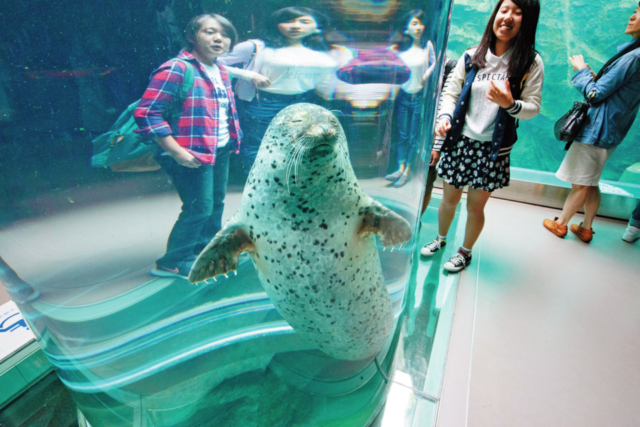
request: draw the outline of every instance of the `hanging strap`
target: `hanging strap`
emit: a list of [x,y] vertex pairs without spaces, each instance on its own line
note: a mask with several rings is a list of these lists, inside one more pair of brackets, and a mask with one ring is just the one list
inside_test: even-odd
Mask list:
[[184,80],[182,87],[182,94],[183,98],[186,98],[189,91],[193,86],[194,82],[194,72],[193,65],[188,61],[183,60],[175,57],[175,60],[179,61],[186,65]]

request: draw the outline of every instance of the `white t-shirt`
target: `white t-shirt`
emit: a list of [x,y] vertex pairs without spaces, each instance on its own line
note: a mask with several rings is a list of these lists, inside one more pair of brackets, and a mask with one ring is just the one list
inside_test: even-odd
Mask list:
[[487,65],[484,69],[479,70],[472,86],[468,109],[462,134],[472,139],[480,141],[492,141],[495,124],[495,119],[500,108],[498,104],[487,100],[486,94],[491,82],[493,82],[500,87],[504,87],[508,76],[508,63],[512,50],[510,50],[500,57],[495,56],[489,49],[486,56]]
[[259,73],[271,79],[271,86],[259,89],[266,92],[288,95],[297,95],[314,89],[321,82],[337,67],[337,63],[326,53],[299,46],[298,47],[266,48],[260,51],[256,58]]
[[425,48],[416,47],[414,46],[398,54],[398,56],[411,71],[409,80],[402,85],[401,88],[404,92],[411,94],[419,92],[423,87],[423,79],[427,77],[432,72],[435,67],[435,53],[432,43],[429,41]]
[[[462,131],[462,135],[474,140],[483,141],[492,141],[494,128],[499,106],[486,98],[486,93],[491,81],[504,88],[507,76],[508,63],[512,50],[505,53],[502,57],[497,57],[489,49],[486,55],[487,66],[478,71],[472,86],[469,102],[469,106]],[[544,68],[542,60],[539,55],[536,55],[535,61],[528,73],[521,94],[521,99],[515,101],[514,106],[506,112],[518,120],[528,120],[534,117],[540,112],[541,98],[544,76]],[[448,78],[440,100],[438,120],[451,120],[466,77],[464,58],[460,59]],[[443,139],[438,137],[434,146],[434,150],[439,150],[442,145]],[[466,52],[471,58],[475,52],[475,47]]]
[[230,137],[228,125],[230,103],[227,91],[223,83],[219,69],[215,64],[211,66],[201,63],[213,83],[219,105],[220,106],[218,120],[219,125],[218,136],[218,142],[217,147],[224,147],[229,141]]

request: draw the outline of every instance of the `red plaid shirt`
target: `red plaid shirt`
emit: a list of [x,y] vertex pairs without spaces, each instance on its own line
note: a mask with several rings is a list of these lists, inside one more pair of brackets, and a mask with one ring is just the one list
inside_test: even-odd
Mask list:
[[[178,60],[169,60],[152,73],[151,80],[134,113],[139,129],[135,131],[151,138],[172,135],[180,146],[185,148],[201,162],[205,164],[215,164],[219,132],[219,104],[214,86],[207,73],[197,59],[190,53],[184,50],[179,53],[178,58],[192,62],[194,70],[194,83],[182,105],[180,117],[177,121],[177,129],[172,130],[168,122],[163,117],[163,112],[170,106],[175,95],[181,91],[187,65]],[[231,82],[224,66],[218,65],[229,100],[230,111],[228,123],[230,138],[237,140],[236,153],[238,153],[242,132],[240,128]]]

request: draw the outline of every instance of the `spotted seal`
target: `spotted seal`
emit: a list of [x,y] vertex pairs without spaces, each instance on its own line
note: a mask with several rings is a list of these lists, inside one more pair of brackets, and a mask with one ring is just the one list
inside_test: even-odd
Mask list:
[[199,255],[189,275],[189,282],[196,283],[236,269],[239,255],[246,251],[253,261],[262,285],[279,313],[291,324],[298,334],[332,357],[344,360],[360,360],[375,356],[383,346],[393,327],[393,318],[391,302],[383,277],[374,234],[379,236],[384,246],[394,246],[410,240],[411,228],[407,221],[370,197],[361,189],[350,164],[345,134],[339,122],[330,111],[312,104],[294,104],[282,110],[272,121],[264,137],[255,162],[249,174],[239,210]]

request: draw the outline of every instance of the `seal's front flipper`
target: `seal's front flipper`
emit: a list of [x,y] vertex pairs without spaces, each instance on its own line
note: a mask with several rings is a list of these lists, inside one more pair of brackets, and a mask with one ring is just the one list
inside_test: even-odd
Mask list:
[[360,235],[377,234],[380,238],[381,242],[383,246],[394,246],[408,241],[412,235],[412,231],[408,222],[403,218],[389,209],[374,201],[373,200],[371,205],[362,209],[360,213],[363,218],[362,224],[359,231]]
[[255,247],[252,241],[247,234],[242,228],[235,226],[223,228],[205,248],[200,254],[193,265],[188,278],[190,283],[195,283],[207,280],[218,275],[222,275],[237,269],[238,259],[241,253],[254,251]]

